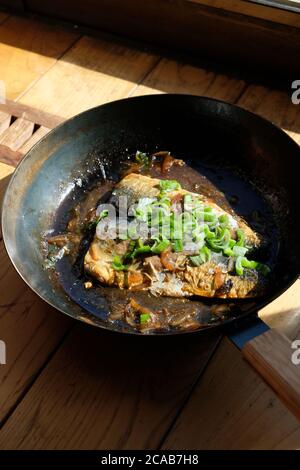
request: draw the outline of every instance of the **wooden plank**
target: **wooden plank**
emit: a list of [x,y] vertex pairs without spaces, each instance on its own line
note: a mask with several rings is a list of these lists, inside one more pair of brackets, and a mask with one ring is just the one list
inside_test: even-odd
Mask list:
[[34,127],[34,123],[22,118],[18,118],[9,128],[0,135],[0,144],[6,146],[12,150],[18,150],[31,136],[33,132]]
[[295,12],[288,11],[283,9],[250,2],[247,0],[185,0],[195,3],[221,9],[226,11],[231,12],[239,13],[243,15],[248,15],[256,18],[260,18],[265,20],[274,22],[275,23],[284,24],[300,28],[300,20],[299,15]]
[[53,0],[44,3],[37,0],[27,0],[26,4],[32,11],[97,28],[120,35],[144,41],[174,50],[180,50],[188,53],[192,52],[203,58],[220,62],[238,64],[257,73],[258,70],[278,76],[296,76],[299,69],[298,59],[300,48],[300,32],[299,28],[278,23],[248,15],[243,12],[230,11],[215,7],[210,1],[206,1],[204,6],[198,2],[183,0],[170,1],[162,0],[125,0],[101,0],[101,8],[99,8],[99,0],[90,0],[86,3],[72,0]]
[[65,50],[69,48],[79,36],[75,33],[62,30],[61,28],[53,25],[46,24],[41,21],[30,20],[25,18],[15,17],[11,17],[0,26],[0,77],[6,84],[6,99],[17,99],[56,62],[57,58],[61,56]]
[[233,102],[237,99],[246,87],[245,81],[239,79],[210,71],[173,60],[163,58],[153,70],[149,74],[145,79],[142,84],[137,86],[133,91],[131,95],[136,96],[147,94],[160,93],[164,92],[173,93],[185,93],[208,96]]
[[222,343],[202,378],[195,389],[194,393],[181,414],[163,445],[163,449],[206,449],[210,450],[227,449],[298,449],[300,441],[300,425],[296,418],[290,413],[269,387],[265,384],[254,370],[243,360],[241,355],[228,339],[224,339]]
[[6,130],[9,126],[11,121],[11,115],[6,112],[1,111],[1,106],[0,109],[0,137],[2,133],[2,132]]
[[103,39],[96,39],[84,37],[51,68],[20,100],[23,104],[66,118],[102,103],[127,96],[134,87],[136,82],[141,81],[145,75],[158,61],[157,56],[132,48],[127,48],[117,43]]
[[10,165],[14,167],[16,166],[23,156],[22,152],[12,150],[8,147],[5,145],[1,145],[0,143],[0,162],[4,163],[5,164]]
[[58,116],[51,114],[47,113],[40,109],[36,109],[29,106],[26,106],[18,102],[15,102],[10,100],[6,100],[4,104],[0,104],[0,111],[2,111],[16,117],[22,117],[39,125],[47,127],[51,129],[62,123],[64,119]]
[[300,141],[300,106],[292,103],[291,98],[292,92],[295,91],[291,89],[290,92],[286,92],[275,89],[268,88],[264,86],[252,84],[241,97],[238,104],[249,110],[261,115],[283,128],[299,145]]
[[42,138],[49,133],[51,129],[50,129],[46,127],[42,126],[37,129],[29,139],[29,140],[24,143],[19,149],[20,153],[24,155]]
[[217,339],[215,335],[160,338],[145,338],[116,335],[102,332],[81,324],[72,333],[39,377],[4,427],[0,432],[0,449],[107,449],[154,448],[158,446],[162,436],[171,423],[213,350]]
[[244,357],[281,399],[284,404],[288,407],[296,418],[300,421],[300,369],[297,364],[292,362],[292,355],[293,349],[290,341],[287,337],[282,335],[277,331],[273,329],[269,329],[268,331],[254,338],[246,343],[242,350]]
[[[42,126],[36,131],[31,135],[29,132],[29,138],[27,141],[26,133],[22,134],[22,139],[19,138],[18,145],[14,144],[14,140],[12,145],[19,149],[17,150],[12,150],[9,146],[0,144],[0,162],[10,165],[15,167],[23,157],[32,147],[36,143],[50,131],[50,129]],[[33,123],[31,122],[32,126],[28,128],[32,131]]]
[[276,329],[286,336],[291,340],[300,339],[300,280],[298,280],[283,294],[260,311],[259,314],[260,318],[271,327]]
[[0,372],[0,424],[21,397],[49,356],[62,339],[72,324],[71,320],[51,308],[36,296],[24,283],[14,269],[7,255],[2,240],[0,246],[0,277],[1,289],[0,312],[0,337],[6,343],[7,359],[7,365],[1,365]]

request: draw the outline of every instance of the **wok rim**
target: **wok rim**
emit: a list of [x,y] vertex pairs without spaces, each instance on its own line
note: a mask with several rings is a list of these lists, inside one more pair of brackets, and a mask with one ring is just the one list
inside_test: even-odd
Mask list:
[[[1,210],[1,220],[2,238],[6,252],[15,270],[28,287],[41,299],[53,308],[69,317],[86,324],[95,327],[114,333],[125,334],[137,337],[180,336],[190,334],[196,334],[208,332],[212,330],[216,331],[221,328],[232,326],[236,323],[252,315],[257,315],[257,312],[276,299],[290,288],[296,281],[299,277],[299,273],[292,278],[281,288],[275,293],[266,298],[262,297],[255,308],[236,316],[231,317],[215,325],[214,324],[193,330],[172,330],[165,332],[154,332],[143,334],[140,331],[115,329],[108,322],[96,323],[92,323],[88,321],[83,317],[77,317],[73,314],[65,311],[62,307],[56,305],[31,285],[30,279],[27,280],[18,267],[21,263],[16,261],[9,249],[8,237],[6,231],[5,218],[7,218],[5,208],[8,197],[17,174],[21,171],[23,163],[31,157],[31,152],[35,149],[51,135],[59,130],[64,126],[69,124],[74,120],[80,119],[85,115],[93,112],[98,109],[120,104],[124,102],[155,99],[161,100],[173,98],[176,99],[194,99],[224,105],[230,108],[233,108],[253,118],[274,129],[282,135],[298,151],[300,157],[300,145],[287,134],[280,126],[265,118],[234,103],[227,102],[227,101],[207,96],[183,93],[165,93],[161,94],[149,94],[132,97],[128,97],[112,101],[90,108],[75,115],[67,119],[51,130],[37,142],[31,148],[18,163],[12,174],[3,196]],[[64,293],[71,303],[78,305],[68,295],[64,290]],[[83,308],[78,306],[82,312],[86,312]],[[27,190],[30,186],[31,185],[27,185]]]

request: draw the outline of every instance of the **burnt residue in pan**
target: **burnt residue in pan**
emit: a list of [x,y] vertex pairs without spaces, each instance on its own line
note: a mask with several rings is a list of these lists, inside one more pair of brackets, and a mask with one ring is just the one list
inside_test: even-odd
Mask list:
[[[221,300],[177,299],[165,297],[156,298],[146,291],[135,292],[102,286],[84,272],[83,259],[94,234],[95,228],[93,221],[98,203],[107,199],[116,181],[128,172],[140,172],[153,177],[175,179],[186,189],[207,196],[227,211],[238,214],[247,220],[254,230],[261,234],[265,242],[255,258],[272,266],[276,261],[279,237],[271,208],[253,184],[246,179],[241,172],[214,165],[202,158],[202,165],[192,167],[187,164],[183,165],[172,164],[166,152],[159,152],[153,160],[153,164],[148,167],[136,163],[133,155],[125,156],[118,172],[115,171],[111,180],[106,179],[105,165],[99,168],[96,164],[97,171],[90,171],[87,178],[75,187],[73,192],[57,211],[54,234],[61,237],[61,248],[68,242],[67,255],[55,260],[55,270],[49,275],[56,278],[69,297],[90,314],[104,321],[116,323],[121,330],[128,331],[136,329],[131,323],[129,306],[137,305],[154,312],[162,318],[166,318],[166,322],[161,321],[160,326],[162,333],[171,329],[182,331],[209,327],[223,322],[246,311],[249,306],[253,307],[253,301],[243,301],[228,302]],[[175,155],[179,159],[187,156]],[[123,320],[127,314],[127,322]]]

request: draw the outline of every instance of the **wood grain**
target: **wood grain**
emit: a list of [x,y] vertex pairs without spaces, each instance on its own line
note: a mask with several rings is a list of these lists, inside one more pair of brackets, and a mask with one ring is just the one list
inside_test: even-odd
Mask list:
[[291,88],[288,92],[280,91],[276,89],[268,88],[262,85],[252,84],[241,97],[238,104],[249,110],[261,115],[281,127],[299,144],[300,142],[300,105],[292,104],[291,97],[293,91]]
[[141,81],[148,72],[159,61],[156,56],[140,50],[123,46],[116,42],[108,42],[107,40],[84,37],[51,68],[21,99],[21,103],[67,118],[82,111],[100,104],[127,96],[139,81]]
[[58,116],[44,112],[43,110],[30,107],[22,104],[18,102],[15,102],[10,100],[6,100],[4,104],[0,104],[0,110],[11,115],[15,117],[21,117],[28,120],[33,122],[36,124],[50,128],[53,128],[62,123],[64,119]]
[[1,365],[0,372],[0,424],[22,396],[50,355],[69,329],[72,323],[69,319],[48,306],[33,293],[24,283],[14,269],[7,255],[2,240],[0,246],[0,277],[1,289],[0,312],[0,337],[6,343],[7,357],[7,365]]
[[16,99],[49,69],[63,53],[66,49],[70,47],[79,36],[72,32],[67,32],[58,27],[40,22],[23,18],[11,17],[0,25],[0,77],[6,84],[6,99]]
[[294,12],[287,11],[280,8],[275,8],[268,6],[263,5],[242,0],[185,0],[194,3],[198,3],[202,5],[207,5],[212,7],[217,8],[230,12],[234,12],[255,17],[255,18],[259,18],[276,23],[289,25],[293,26],[300,27],[300,19],[298,14]]
[[12,149],[5,145],[0,144],[0,162],[15,167],[24,155],[21,152],[12,150]]
[[180,415],[163,445],[163,449],[207,449],[211,450],[222,449],[298,449],[300,441],[300,425],[296,418],[290,413],[271,389],[263,382],[259,376],[242,358],[238,351],[227,339],[223,339],[222,344],[218,349],[183,411]]
[[270,326],[286,336],[291,340],[300,339],[300,280],[297,280],[287,291],[260,311],[259,315],[262,320]]
[[289,340],[274,329],[270,330],[246,343],[242,351],[245,358],[260,375],[273,389],[278,395],[284,403],[300,421],[300,366],[293,363],[292,358],[293,349]]
[[192,386],[211,355],[218,340],[218,334],[199,336],[179,337],[146,338],[123,336],[106,333],[84,325],[78,325],[36,381],[0,433],[0,449],[105,449],[156,448],[183,403],[189,394]]
[[50,128],[44,126],[40,126],[33,134],[19,149],[20,153],[24,155],[42,138],[49,133],[51,129],[48,129]]
[[6,112],[0,111],[0,136],[4,130],[5,131],[9,126],[11,121],[11,115]]
[[233,102],[235,102],[246,87],[245,81],[239,79],[220,74],[217,74],[213,71],[195,67],[183,62],[162,58],[158,64],[149,74],[142,83],[135,88],[131,94],[133,96],[137,96],[141,95],[166,92],[171,93],[185,93],[208,96]]
[[299,28],[269,21],[265,19],[248,15],[241,12],[233,12],[212,6],[210,1],[205,1],[206,5],[185,0],[125,0],[101,0],[101,8],[99,8],[99,0],[89,0],[85,2],[70,0],[54,0],[43,2],[36,0],[27,0],[26,5],[33,11],[50,16],[93,27],[121,36],[132,38],[165,47],[173,51],[183,51],[188,54],[192,52],[199,57],[227,64],[239,65],[255,73],[262,72],[279,76],[296,76],[299,69],[300,32]]
[[[9,114],[0,111],[0,163],[1,162],[15,167],[27,152],[43,137],[52,129],[44,126],[38,126],[32,121],[22,118],[16,119],[11,126],[9,126],[11,118]],[[55,121],[48,118],[48,122]],[[23,106],[24,110],[28,108]],[[1,129],[2,124],[2,131]]]
[[34,127],[34,123],[23,118],[19,118],[14,121],[12,125],[0,135],[0,145],[6,146],[12,150],[18,150],[31,136],[33,132]]

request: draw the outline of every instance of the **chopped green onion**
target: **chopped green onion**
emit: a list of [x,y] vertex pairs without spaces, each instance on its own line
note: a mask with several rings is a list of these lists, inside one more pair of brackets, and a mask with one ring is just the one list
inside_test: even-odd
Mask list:
[[229,247],[223,249],[223,254],[229,257],[233,257],[234,255],[233,250]]
[[98,218],[100,220],[108,216],[108,210],[102,210],[99,215]]
[[185,194],[184,197],[184,210],[187,211],[193,211],[191,210],[195,209],[194,204],[194,202],[191,194]]
[[237,275],[242,276],[244,271],[242,262],[243,258],[244,257],[237,257],[235,264],[235,268],[236,272]]
[[143,254],[151,252],[151,247],[148,245],[144,245],[142,241],[143,240],[138,239],[137,244],[137,246],[133,252],[132,256],[134,257],[140,254]]
[[93,220],[86,224],[84,228],[87,230],[91,230],[95,228],[100,221],[102,219],[108,216],[108,210],[102,210],[98,216]]
[[232,248],[236,245],[236,241],[232,239],[229,241],[229,247]]
[[158,201],[161,203],[167,204],[169,206],[171,205],[171,201],[169,197],[164,193],[160,193],[157,197]]
[[218,252],[223,250],[229,246],[229,243],[231,238],[229,230],[226,228],[217,228],[216,231],[216,237],[214,238],[209,238],[208,241],[209,246],[214,250]]
[[257,271],[261,271],[261,273],[265,276],[269,274],[270,270],[268,266],[262,263],[250,260],[249,261],[246,257],[238,256],[236,259],[235,267],[237,275],[242,276],[243,274],[244,268],[252,269],[256,269]]
[[215,236],[214,232],[210,231],[210,230],[207,224],[204,224],[203,226],[203,230],[205,235],[205,239],[208,240],[212,238],[215,238]]
[[199,255],[193,256],[188,257],[195,266],[200,266],[200,265],[209,261],[210,261],[211,257],[211,251],[205,246],[199,250]]
[[183,243],[182,239],[175,239],[173,243],[173,248],[175,252],[179,252],[183,251]]
[[235,266],[237,274],[241,276],[243,275],[244,268],[252,269],[256,269],[258,265],[258,262],[249,260],[245,257],[239,256],[236,258],[236,262]]
[[150,313],[142,313],[140,316],[140,324],[144,324],[148,322],[149,321],[151,316],[150,317]]
[[151,158],[145,153],[138,151],[137,151],[135,156],[136,162],[140,164],[147,168],[149,168],[151,163]]
[[181,187],[180,183],[175,180],[160,180],[160,189],[164,191],[171,191],[181,189]]
[[189,258],[192,263],[196,266],[201,266],[199,265],[203,264],[203,261],[200,255],[195,255],[197,256],[190,256]]
[[128,237],[132,239],[136,239],[138,235],[137,230],[137,225],[133,222],[128,225]]
[[228,227],[229,225],[229,218],[227,214],[223,214],[218,217],[218,220],[221,226],[223,226]]
[[116,270],[120,271],[123,270],[127,270],[128,268],[128,266],[123,264],[121,259],[120,256],[116,255],[117,256],[114,256],[112,264],[113,269]]
[[243,231],[244,230],[238,229],[236,232],[237,236],[237,240],[236,244],[239,246],[244,246],[245,240],[245,235]]
[[257,263],[257,267],[255,268],[263,274],[263,276],[267,276],[270,272],[271,271],[269,267],[266,265],[262,263],[258,262]]
[[156,240],[155,244],[152,246],[151,251],[155,254],[159,254],[161,253],[169,246],[170,242],[169,240],[165,239],[161,240],[163,241]]
[[245,256],[248,250],[248,248],[241,246],[236,245],[232,247],[233,256],[237,257],[238,256]]
[[206,245],[199,250],[199,256],[202,258],[203,262],[207,262],[210,261],[211,257],[211,252],[210,250]]
[[192,234],[193,239],[194,241],[203,242],[204,244],[205,234],[203,230],[203,225],[197,225],[195,229],[193,229]]
[[129,236],[128,238],[128,233],[124,233],[126,232],[122,233],[119,233],[118,238],[121,240],[128,240]]

